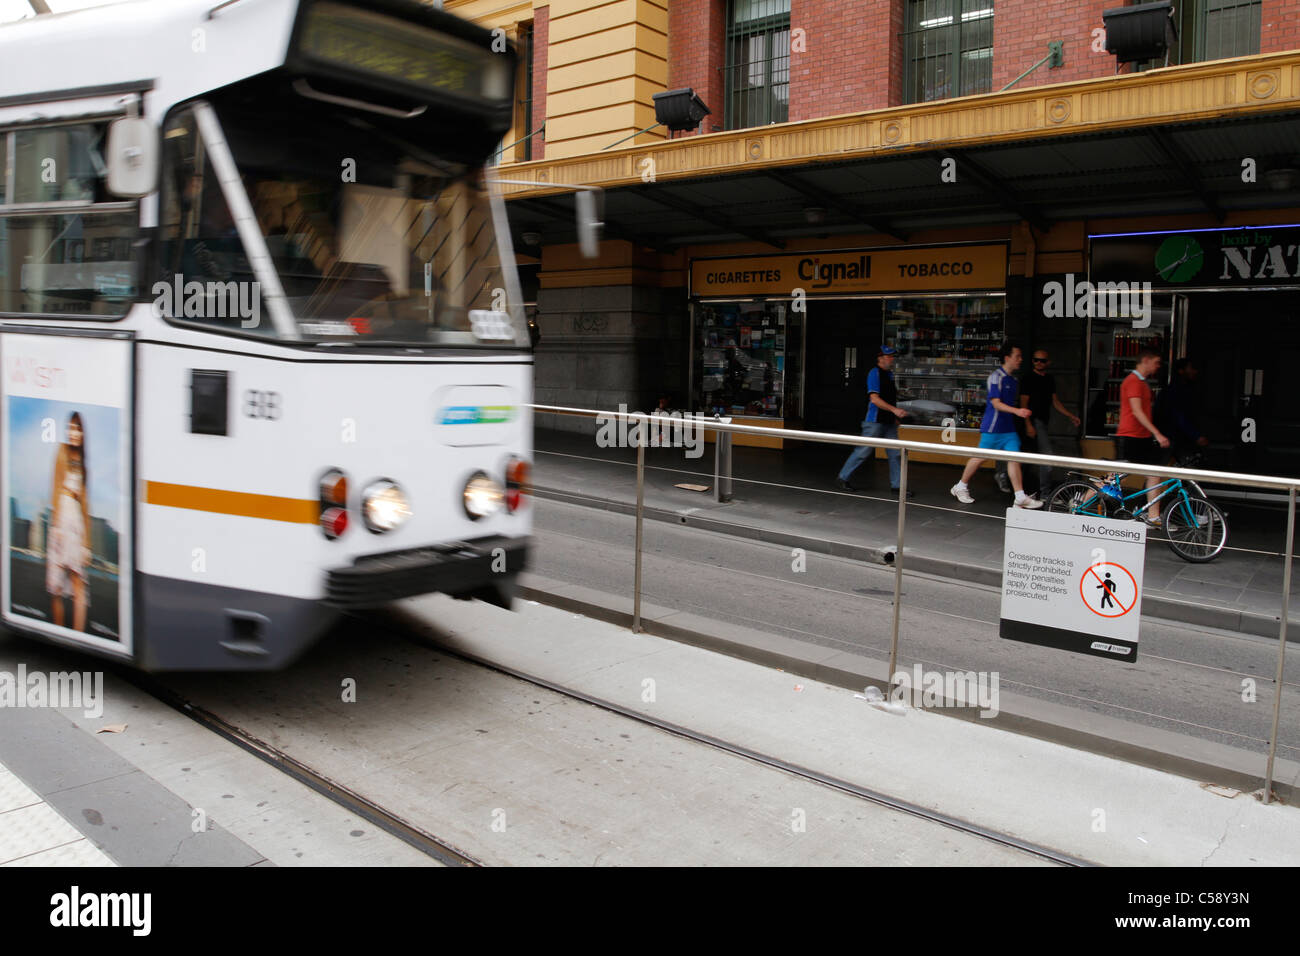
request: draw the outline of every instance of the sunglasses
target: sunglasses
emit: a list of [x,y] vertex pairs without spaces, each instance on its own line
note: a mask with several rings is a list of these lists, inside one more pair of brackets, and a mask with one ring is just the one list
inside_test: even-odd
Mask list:
[[1050,361],[1045,358],[1038,358],[1036,357],[1031,360],[1035,363],[1047,363]]

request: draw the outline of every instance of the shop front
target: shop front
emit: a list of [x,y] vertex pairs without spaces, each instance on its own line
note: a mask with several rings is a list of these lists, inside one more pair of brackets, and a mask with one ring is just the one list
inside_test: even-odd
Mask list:
[[[692,259],[690,266],[692,345],[690,388],[694,410],[770,427],[857,434],[866,408],[865,382],[881,344],[893,345],[900,353],[894,369],[900,403],[911,414],[899,437],[935,442],[945,425],[956,426],[958,444],[977,445],[985,382],[1004,338],[1008,247],[1004,242],[798,252],[770,256]],[[778,442],[737,437],[737,442],[781,446]]]
[[1090,276],[1093,283],[1136,283],[1150,289],[1151,323],[1143,327],[1145,318],[1093,317],[1090,334],[1088,434],[1095,437],[1113,436],[1119,379],[1132,367],[1136,347],[1148,344],[1158,349],[1165,361],[1160,382],[1169,383],[1173,361],[1186,356],[1200,371],[1185,393],[1187,410],[1197,429],[1209,439],[1206,465],[1216,469],[1288,476],[1300,476],[1300,413],[1287,385],[1300,365],[1300,225],[1259,226],[1093,236],[1090,242]]

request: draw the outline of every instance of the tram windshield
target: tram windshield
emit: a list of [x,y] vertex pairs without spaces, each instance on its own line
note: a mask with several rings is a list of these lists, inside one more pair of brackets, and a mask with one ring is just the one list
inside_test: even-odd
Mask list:
[[[351,112],[300,102],[292,110],[221,103],[212,101],[248,201],[302,341],[340,344],[527,347],[528,337],[516,304],[509,301],[491,206],[479,166],[442,159]],[[206,282],[256,279],[225,194],[216,176],[192,109],[176,113],[166,132],[170,189],[164,188],[164,252],[168,270]],[[276,325],[264,314],[252,332],[276,336]],[[225,320],[233,331],[248,324],[233,314]]]

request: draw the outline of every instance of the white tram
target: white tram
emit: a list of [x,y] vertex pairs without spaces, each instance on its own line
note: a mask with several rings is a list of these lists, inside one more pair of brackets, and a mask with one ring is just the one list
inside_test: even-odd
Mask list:
[[0,486],[4,491],[0,615],[8,628],[130,662],[145,669],[266,669],[286,666],[341,613],[432,591],[508,604],[529,545],[532,359],[502,201],[485,186],[483,164],[510,125],[516,63],[486,31],[413,0],[135,0],[75,13],[45,15],[0,27]]

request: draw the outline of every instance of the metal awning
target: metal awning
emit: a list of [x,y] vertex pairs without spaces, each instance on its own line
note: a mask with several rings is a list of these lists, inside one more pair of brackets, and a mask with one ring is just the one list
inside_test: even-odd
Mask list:
[[[1300,109],[1289,111],[1180,123],[1166,117],[1109,131],[1097,130],[1077,135],[1027,136],[1019,141],[967,145],[938,143],[912,151],[755,170],[740,169],[692,178],[618,185],[605,191],[605,235],[663,252],[691,244],[753,240],[781,249],[793,238],[876,233],[884,240],[905,240],[923,230],[1028,222],[1040,230],[1070,220],[1201,215],[1219,222],[1230,213],[1300,208]],[[572,195],[554,194],[543,197],[511,196],[507,205],[515,246],[524,252],[538,248],[523,244],[523,233],[537,233],[543,245],[577,242]],[[956,182],[942,182],[941,172],[945,159],[955,160]],[[1255,160],[1255,182],[1243,182],[1243,160]]]

